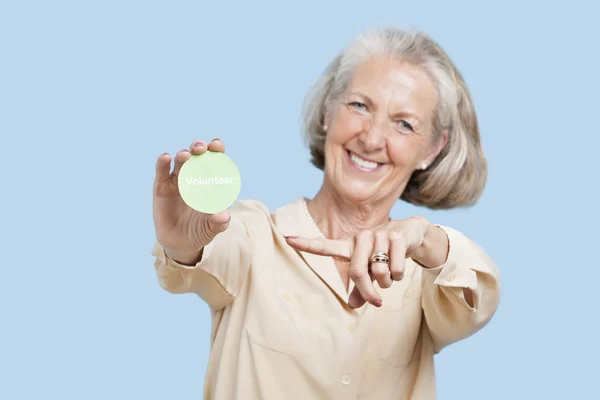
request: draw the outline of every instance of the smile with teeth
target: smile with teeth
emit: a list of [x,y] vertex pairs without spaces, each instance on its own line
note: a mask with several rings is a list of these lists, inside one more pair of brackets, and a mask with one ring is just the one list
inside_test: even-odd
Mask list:
[[353,163],[354,164],[361,169],[367,171],[374,171],[380,164],[375,162],[366,160],[361,158],[352,152],[349,151],[350,158]]

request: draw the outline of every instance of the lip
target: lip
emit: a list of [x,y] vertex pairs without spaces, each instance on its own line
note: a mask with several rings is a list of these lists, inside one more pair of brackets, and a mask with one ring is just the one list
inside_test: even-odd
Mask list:
[[352,166],[357,170],[361,171],[362,172],[367,172],[371,173],[379,171],[383,166],[383,164],[373,160],[366,158],[355,153],[354,154],[359,157],[365,160],[377,163],[377,167],[375,169],[369,170],[364,169],[359,166],[352,161],[351,156],[353,152],[347,149],[346,148],[346,152],[347,160],[351,166]]

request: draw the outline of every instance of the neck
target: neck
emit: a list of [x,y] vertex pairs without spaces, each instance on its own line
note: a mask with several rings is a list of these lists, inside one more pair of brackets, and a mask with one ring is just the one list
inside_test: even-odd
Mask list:
[[389,215],[396,199],[368,199],[358,202],[352,202],[343,198],[325,182],[314,198],[307,203],[308,210],[324,236],[330,239],[341,239],[356,236],[360,231],[373,228],[387,223],[390,219]]

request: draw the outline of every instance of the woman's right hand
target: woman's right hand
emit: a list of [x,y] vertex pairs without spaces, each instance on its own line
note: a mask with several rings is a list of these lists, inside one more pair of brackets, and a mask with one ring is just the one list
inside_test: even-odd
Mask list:
[[168,256],[178,262],[185,265],[193,265],[201,259],[202,249],[212,241],[216,235],[226,230],[229,225],[230,215],[228,210],[213,214],[207,214],[196,211],[187,205],[183,200],[180,194],[178,184],[178,175],[183,164],[194,154],[201,154],[208,150],[224,152],[224,145],[219,139],[215,139],[207,145],[203,140],[193,142],[189,150],[182,150],[176,154],[173,171],[171,171],[171,156],[167,153],[160,156],[157,161],[153,193],[153,216],[157,240],[163,247]]

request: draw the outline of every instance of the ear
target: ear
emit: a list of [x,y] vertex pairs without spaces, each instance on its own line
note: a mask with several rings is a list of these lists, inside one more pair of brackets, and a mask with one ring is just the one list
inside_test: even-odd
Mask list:
[[[324,113],[323,122],[323,127],[326,127],[330,125],[330,113],[328,108],[326,108]],[[327,130],[326,128],[325,130]]]
[[436,158],[447,144],[448,140],[448,132],[449,131],[445,130],[442,134],[442,136],[439,141],[429,152],[426,157],[423,161],[427,166],[431,165]]

